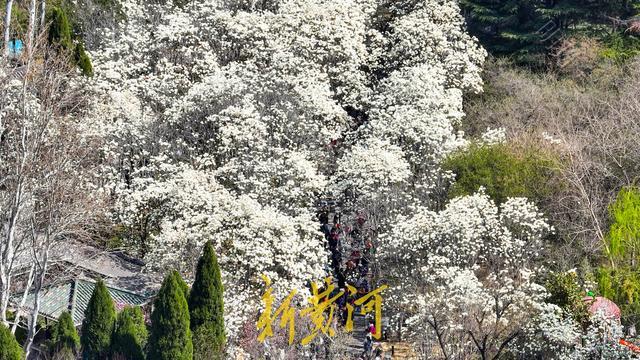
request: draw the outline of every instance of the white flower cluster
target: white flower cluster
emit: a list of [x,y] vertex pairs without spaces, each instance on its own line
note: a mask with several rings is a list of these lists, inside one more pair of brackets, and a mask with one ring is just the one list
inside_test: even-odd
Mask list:
[[503,128],[491,129],[493,128],[488,128],[481,136],[481,143],[487,145],[492,145],[504,143],[506,142],[506,130]]
[[485,350],[495,356],[503,341],[509,343],[530,320],[531,316],[541,311],[546,294],[544,287],[533,282],[536,269],[530,266],[540,250],[543,237],[552,230],[533,204],[521,198],[509,199],[499,208],[485,195],[481,193],[455,199],[441,211],[419,210],[413,217],[400,217],[391,231],[383,237],[381,247],[377,255],[383,263],[399,265],[388,268],[390,281],[398,285],[398,293],[387,299],[407,316],[409,329],[415,341],[433,341],[438,336],[443,350],[452,356],[480,351],[473,341],[486,336],[487,346]]
[[607,319],[602,312],[596,312],[590,319],[591,324],[584,332],[581,326],[568,314],[555,305],[545,304],[542,310],[534,320],[523,328],[522,338],[514,348],[514,353],[523,358],[540,358],[558,360],[575,360],[596,358],[601,359],[631,359],[636,358],[631,350],[619,344],[619,339],[623,338],[622,327],[617,319]]
[[232,339],[237,325],[248,319],[250,306],[239,301],[255,304],[261,285],[253,280],[259,272],[266,272],[281,288],[302,288],[306,281],[323,277],[322,265],[327,261],[314,220],[314,201],[325,192],[333,192],[375,211],[381,225],[393,223],[397,211],[410,215],[416,204],[424,204],[441,180],[438,161],[461,144],[461,137],[453,130],[462,117],[463,91],[481,91],[480,71],[486,52],[465,32],[458,2],[425,0],[392,2],[373,0],[192,1],[181,7],[136,0],[121,0],[128,19],[116,29],[105,30],[103,46],[92,51],[96,75],[94,90],[102,96],[95,100],[91,123],[107,138],[105,174],[112,180],[105,186],[115,192],[114,218],[126,228],[126,243],[144,254],[151,270],[177,266],[189,273],[204,241],[214,241],[225,276],[227,321]]
[[192,278],[192,271],[204,244],[210,240],[217,250],[225,286],[226,324],[229,334],[235,334],[246,319],[255,315],[255,310],[259,308],[260,290],[264,287],[259,275],[266,274],[271,278],[275,287],[275,295],[281,296],[294,289],[303,291],[307,280],[323,278],[325,272],[322,260],[326,258],[316,224],[310,216],[301,215],[293,217],[282,214],[276,208],[264,206],[246,196],[236,197],[218,183],[213,172],[195,170],[185,165],[169,166],[162,162],[163,169],[148,169],[147,173],[154,173],[156,178],[137,176],[130,188],[122,187],[118,190],[118,206],[116,210],[123,225],[134,227],[144,224],[156,227],[145,245],[148,252],[145,257],[149,264],[149,270],[165,270],[175,268],[188,278]]

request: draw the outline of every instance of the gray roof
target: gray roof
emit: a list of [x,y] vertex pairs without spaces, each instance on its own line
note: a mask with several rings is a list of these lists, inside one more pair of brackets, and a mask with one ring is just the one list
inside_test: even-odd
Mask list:
[[[63,271],[75,278],[78,272],[89,271],[83,276],[90,278],[102,278],[108,285],[136,292],[143,292],[147,293],[154,292],[158,289],[162,279],[143,272],[143,264],[138,260],[129,258],[116,251],[106,251],[77,241],[67,240],[55,244],[50,251],[49,261],[51,265],[56,264],[67,270]],[[24,274],[28,273],[33,260],[29,251],[21,251],[15,261],[14,275]]]
[[[40,315],[53,319],[57,319],[63,311],[70,311],[75,325],[77,326],[81,324],[84,318],[84,313],[87,307],[95,286],[95,282],[83,279],[75,279],[62,284],[45,289],[41,293],[41,298]],[[140,294],[117,288],[106,285],[117,309],[119,310],[127,306],[133,306],[142,305],[148,302],[150,298]],[[31,309],[34,293],[27,295],[25,308]],[[19,303],[21,295],[12,299],[14,303]]]

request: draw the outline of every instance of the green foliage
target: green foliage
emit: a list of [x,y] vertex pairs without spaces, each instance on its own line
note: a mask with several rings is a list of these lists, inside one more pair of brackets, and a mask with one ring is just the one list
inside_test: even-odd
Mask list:
[[640,255],[640,190],[636,187],[628,187],[620,190],[615,202],[610,205],[609,209],[612,221],[608,235],[606,240],[609,260],[609,266],[600,268],[597,273],[597,279],[600,293],[618,304],[621,309],[624,322],[640,325],[640,275],[637,260]]
[[494,55],[513,55],[517,58],[529,57],[543,49],[538,43],[539,36],[537,32],[543,24],[535,8],[540,3],[533,0],[461,0],[461,6],[465,15],[469,31],[478,38],[485,47]]
[[456,181],[449,190],[449,198],[472,194],[478,191],[479,187],[484,187],[486,194],[499,203],[503,202],[509,197],[526,197],[535,201],[540,201],[552,191],[552,187],[548,184],[552,174],[552,161],[548,160],[533,150],[528,150],[521,154],[516,152],[507,145],[501,144],[494,145],[472,145],[468,148],[451,156],[444,161],[443,168],[452,171],[456,176]]
[[90,57],[88,55],[81,40],[76,40],[77,44],[74,45],[72,27],[67,14],[69,10],[69,5],[63,2],[58,6],[52,7],[48,14],[49,27],[48,40],[50,44],[58,46],[61,50],[72,52],[74,62],[80,69],[84,75],[89,77],[93,76],[93,69]]
[[[571,35],[589,35],[594,29],[609,25],[607,17],[625,18],[635,13],[634,4],[639,3],[635,0],[563,0],[547,1],[525,0],[461,0],[461,6],[464,12],[470,32],[477,37],[489,52],[498,56],[510,56],[516,63],[538,65],[547,51],[559,38]],[[613,47],[606,55],[613,56],[621,55]]]
[[62,48],[67,50],[72,48],[71,31],[71,27],[65,11],[59,7],[52,7],[48,15],[48,21],[50,24],[48,35],[48,40],[50,44],[58,45]]
[[224,359],[224,338],[221,340],[215,340],[220,335],[211,327],[201,326],[192,332],[194,352],[194,359],[204,359],[217,360]]
[[144,350],[147,342],[148,334],[142,310],[138,307],[125,307],[118,315],[112,339],[112,355],[116,355],[118,359],[137,360],[143,360],[145,356]]
[[149,349],[147,358],[157,360],[191,360],[193,357],[193,348],[189,317],[189,311],[185,294],[185,289],[177,279],[181,277],[175,270],[165,277],[165,279],[154,303],[154,309],[151,316],[151,331],[148,349]]
[[197,358],[211,358],[213,353],[220,352],[225,342],[224,322],[223,287],[220,270],[215,252],[211,244],[207,243],[204,248],[203,254],[199,260],[197,267],[196,277],[190,293],[189,299],[190,321],[191,329],[194,335],[194,350]]
[[605,36],[602,40],[604,47],[601,53],[602,57],[612,60],[617,63],[620,64],[636,56],[640,55],[640,37],[630,34],[626,34],[620,31],[613,32]]
[[587,324],[589,317],[588,306],[583,300],[584,296],[584,292],[581,288],[578,282],[578,275],[574,272],[569,272],[561,273],[550,273],[545,282],[545,287],[549,294],[546,302],[557,305],[569,314],[579,323],[584,325]]
[[24,354],[22,348],[13,335],[11,334],[10,329],[2,324],[0,324],[0,360],[20,360],[24,359]]
[[553,6],[541,6],[539,11],[545,20],[552,20],[560,24],[565,28],[570,25],[582,22],[596,23],[607,20],[602,17],[605,15],[612,17],[624,18],[632,15],[634,11],[632,3],[637,2],[636,0],[558,0],[553,2]]
[[116,316],[115,308],[110,295],[105,285],[102,281],[98,281],[95,286],[94,290],[85,313],[85,318],[82,325],[82,333],[81,340],[83,355],[83,359],[106,359],[109,353],[111,342],[111,337],[114,327]]
[[640,272],[635,268],[625,267],[614,269],[603,267],[597,271],[597,279],[599,287],[599,291],[601,295],[615,302],[621,308],[622,322],[626,325],[634,324],[640,327]]
[[60,352],[64,352],[73,354],[77,354],[80,347],[80,338],[77,332],[70,313],[65,311],[59,317],[57,322],[51,330],[50,347],[51,354],[55,354]]
[[612,222],[607,239],[610,261],[613,264],[635,267],[637,265],[636,260],[640,254],[640,191],[637,187],[622,188],[615,202],[611,204],[609,210],[612,218]]
[[189,299],[189,297],[190,291],[188,286],[177,271],[172,271],[168,276],[172,276],[179,286],[179,287],[182,291],[184,295],[185,299]]
[[88,55],[85,50],[83,43],[79,43],[75,46],[74,57],[75,61],[77,65],[85,76],[89,77],[93,76],[93,69],[91,61]]

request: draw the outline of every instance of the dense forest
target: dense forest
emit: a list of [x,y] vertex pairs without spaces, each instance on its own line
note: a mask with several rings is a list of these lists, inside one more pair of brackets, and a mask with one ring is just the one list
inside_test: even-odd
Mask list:
[[[640,1],[626,0],[0,0],[3,15],[0,72],[0,359],[389,359],[394,345],[394,358],[443,359],[632,359],[640,355],[640,184]],[[73,249],[91,249],[92,254],[127,262],[127,276],[92,268],[79,274]],[[63,287],[71,302],[50,311],[52,299]],[[369,324],[366,331],[351,330],[351,316]],[[377,315],[366,294],[382,301]],[[133,290],[121,288],[125,276]]]

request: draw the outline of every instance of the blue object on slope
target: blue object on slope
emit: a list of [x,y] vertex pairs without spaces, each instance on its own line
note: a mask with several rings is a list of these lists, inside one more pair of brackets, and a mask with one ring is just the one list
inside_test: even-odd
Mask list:
[[11,55],[18,56],[22,53],[23,49],[24,46],[22,41],[18,39],[14,39],[14,40],[9,41],[9,52]]

